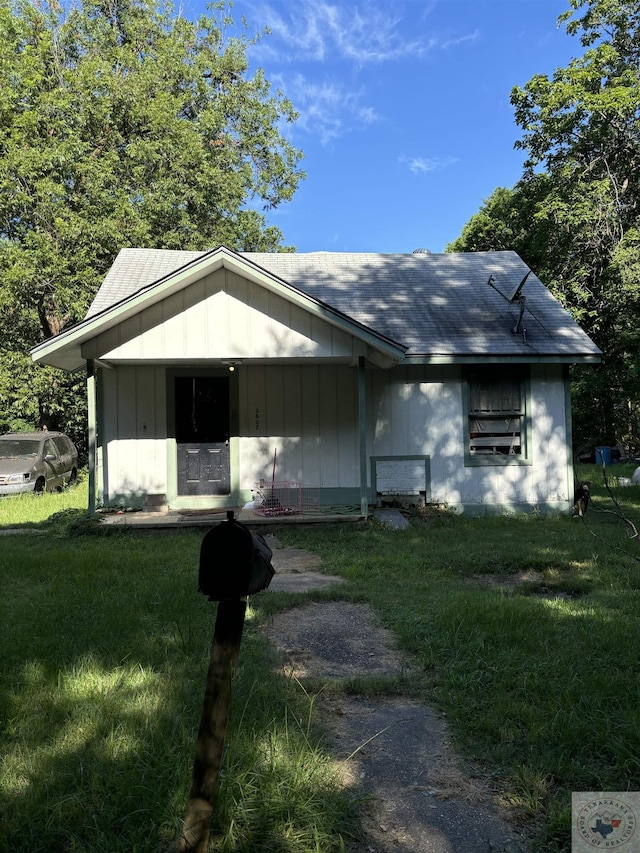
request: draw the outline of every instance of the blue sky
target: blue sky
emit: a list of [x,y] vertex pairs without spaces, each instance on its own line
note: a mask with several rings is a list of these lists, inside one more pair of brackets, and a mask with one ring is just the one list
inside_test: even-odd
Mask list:
[[[292,143],[303,150],[306,175],[293,200],[268,214],[268,221],[281,229],[285,244],[297,246],[297,251],[410,252],[419,247],[441,253],[497,186],[512,186],[522,174],[523,153],[513,149],[519,135],[509,98],[512,86],[525,84],[535,73],[549,74],[583,52],[579,40],[557,25],[558,16],[568,8],[568,0],[410,0],[406,2],[325,0],[237,0],[231,13],[236,20],[246,17],[251,35],[267,26],[272,30],[250,52],[251,63],[264,69],[268,80],[288,96],[301,116],[294,127],[286,129]],[[183,11],[197,10],[199,0],[186,0]]]

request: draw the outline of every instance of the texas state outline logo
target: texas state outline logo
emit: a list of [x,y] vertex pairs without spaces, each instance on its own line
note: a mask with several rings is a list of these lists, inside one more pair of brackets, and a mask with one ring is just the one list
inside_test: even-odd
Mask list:
[[594,849],[611,850],[619,849],[626,853],[636,853],[640,848],[632,842],[639,842],[636,833],[637,823],[636,814],[640,814],[640,792],[572,792],[572,853],[583,853]]

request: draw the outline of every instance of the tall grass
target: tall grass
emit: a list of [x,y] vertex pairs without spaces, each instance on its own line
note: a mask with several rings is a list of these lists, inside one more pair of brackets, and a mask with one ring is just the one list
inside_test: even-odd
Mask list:
[[45,521],[56,513],[71,510],[82,512],[86,511],[88,503],[87,485],[85,476],[81,473],[79,480],[74,484],[59,491],[38,493],[31,492],[18,495],[0,497],[0,531],[4,528],[31,528]]

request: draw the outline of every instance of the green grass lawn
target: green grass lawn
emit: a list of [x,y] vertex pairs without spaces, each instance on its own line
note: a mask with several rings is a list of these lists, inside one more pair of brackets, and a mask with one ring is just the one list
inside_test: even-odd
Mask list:
[[66,511],[81,514],[87,509],[88,501],[87,483],[85,472],[80,472],[77,483],[58,492],[37,493],[32,492],[6,497],[0,497],[0,531],[7,528],[34,527],[46,522],[54,515]]
[[[593,501],[583,523],[579,518],[526,516],[474,519],[437,515],[407,531],[391,532],[381,528],[327,530],[321,537],[312,532],[295,535],[296,545],[311,548],[326,557],[328,568],[350,580],[349,592],[370,602],[419,665],[423,676],[415,681],[415,692],[444,710],[463,754],[482,765],[514,815],[537,824],[537,848],[548,851],[570,850],[570,791],[640,790],[640,546],[610,512],[615,509],[602,486],[602,472],[593,465],[578,472],[593,483]],[[615,466],[608,470],[613,492],[628,518],[640,526],[640,487],[617,487],[617,476],[630,476],[635,466]]]
[[[638,642],[640,623],[640,546],[611,513],[599,468],[582,468],[580,477],[593,480],[593,503],[584,520],[530,516],[471,519],[440,512],[413,519],[410,529],[396,532],[374,523],[280,528],[282,542],[322,554],[326,569],[348,581],[328,594],[370,603],[417,666],[411,683],[377,681],[367,686],[373,692],[408,691],[444,710],[462,755],[480,765],[515,818],[535,827],[537,850],[569,851],[571,790],[640,790],[640,692]],[[20,518],[0,500],[0,530],[29,520],[45,534],[0,537],[0,757],[0,851],[158,851],[178,836],[186,799],[216,608],[196,592],[199,536],[195,533],[149,536],[128,531],[99,535],[81,520],[85,488],[23,502]],[[256,628],[270,611],[295,605],[302,597],[276,593],[253,597],[242,644],[213,847],[220,851],[338,851],[356,829],[354,794],[343,789],[313,721],[313,697],[274,672],[271,651]],[[640,524],[640,487],[617,487],[616,475],[629,476],[634,466],[611,466],[611,485],[629,519]]]
[[[41,532],[0,538],[0,851],[111,853],[169,850],[180,835],[190,780],[216,608],[196,591],[200,536],[194,532],[152,536],[101,530],[81,522],[87,491],[79,490],[18,502]],[[271,649],[256,628],[256,613],[248,609],[213,835],[216,850],[291,853],[343,850],[343,841],[355,828],[356,794],[342,789],[339,776],[311,720],[312,699],[296,684],[276,674]],[[16,511],[0,501],[1,525],[8,528],[17,525]],[[55,521],[44,518],[45,500]]]

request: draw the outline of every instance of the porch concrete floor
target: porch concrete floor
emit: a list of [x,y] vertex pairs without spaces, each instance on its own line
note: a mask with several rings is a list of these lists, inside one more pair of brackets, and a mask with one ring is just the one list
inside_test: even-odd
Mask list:
[[218,510],[196,510],[143,512],[145,511],[99,512],[95,513],[102,519],[104,524],[144,529],[199,528],[209,527],[227,519],[227,510],[232,509],[236,520],[252,527],[267,527],[279,525],[349,522],[355,522],[365,519],[362,515],[348,512],[304,513],[262,516],[251,511],[237,507]]

